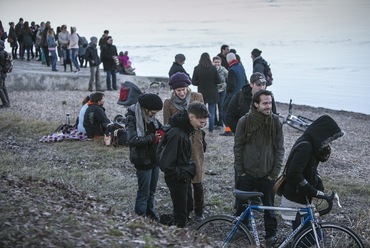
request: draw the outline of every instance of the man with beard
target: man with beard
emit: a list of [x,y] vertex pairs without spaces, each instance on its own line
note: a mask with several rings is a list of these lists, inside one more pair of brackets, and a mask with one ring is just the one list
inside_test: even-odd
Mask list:
[[[236,189],[247,191],[251,191],[256,190],[263,193],[262,202],[264,206],[274,206],[274,193],[273,188],[275,181],[279,174],[282,166],[284,155],[284,142],[282,126],[278,116],[272,113],[272,92],[265,90],[260,90],[253,95],[251,107],[249,112],[239,120],[236,129],[234,141],[234,162],[236,177]],[[276,242],[277,220],[273,211],[264,210],[265,234],[265,239],[267,247]],[[236,215],[238,216],[243,210],[243,202],[238,200]]]

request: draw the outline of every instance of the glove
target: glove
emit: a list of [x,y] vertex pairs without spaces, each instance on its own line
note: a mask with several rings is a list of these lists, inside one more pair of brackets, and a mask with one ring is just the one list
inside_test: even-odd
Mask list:
[[155,134],[156,140],[155,139],[155,143],[156,145],[159,141],[160,143],[160,141],[163,137],[165,133],[163,130],[157,130]]

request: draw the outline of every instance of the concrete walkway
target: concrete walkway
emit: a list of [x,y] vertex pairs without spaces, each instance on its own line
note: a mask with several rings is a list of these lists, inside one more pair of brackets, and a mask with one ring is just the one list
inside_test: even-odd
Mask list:
[[[6,83],[8,90],[28,91],[39,90],[46,90],[50,91],[59,90],[88,90],[88,86],[90,73],[90,68],[81,68],[81,72],[77,73],[70,72],[69,64],[65,73],[64,70],[63,65],[57,64],[57,68],[59,71],[55,72],[51,71],[51,67],[44,65],[39,61],[14,60],[14,64],[13,71],[7,75]],[[120,84],[126,81],[129,81],[134,83],[143,89],[147,88],[151,82],[163,82],[167,87],[168,83],[168,78],[164,77],[154,77],[134,76],[124,75],[117,73],[117,87],[119,88]],[[104,90],[106,87],[106,73],[101,69],[101,77],[100,82]],[[99,68],[102,68],[101,64]]]

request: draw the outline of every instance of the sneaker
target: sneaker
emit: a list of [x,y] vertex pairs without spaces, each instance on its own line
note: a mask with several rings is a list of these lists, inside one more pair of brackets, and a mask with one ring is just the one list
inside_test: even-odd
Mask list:
[[233,132],[229,131],[227,132],[221,133],[218,135],[223,136],[234,136]]

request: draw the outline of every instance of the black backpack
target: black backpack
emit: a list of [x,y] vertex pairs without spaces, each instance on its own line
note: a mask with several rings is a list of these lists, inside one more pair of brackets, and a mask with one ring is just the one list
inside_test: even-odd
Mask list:
[[264,73],[266,80],[267,81],[266,86],[271,86],[273,82],[272,72],[269,64],[265,63],[267,64],[264,64]]
[[4,55],[3,53],[4,60],[3,61],[3,65],[0,66],[1,68],[1,72],[6,73],[10,73],[12,71],[13,67],[13,60],[11,54],[9,54],[5,51],[3,51]]

